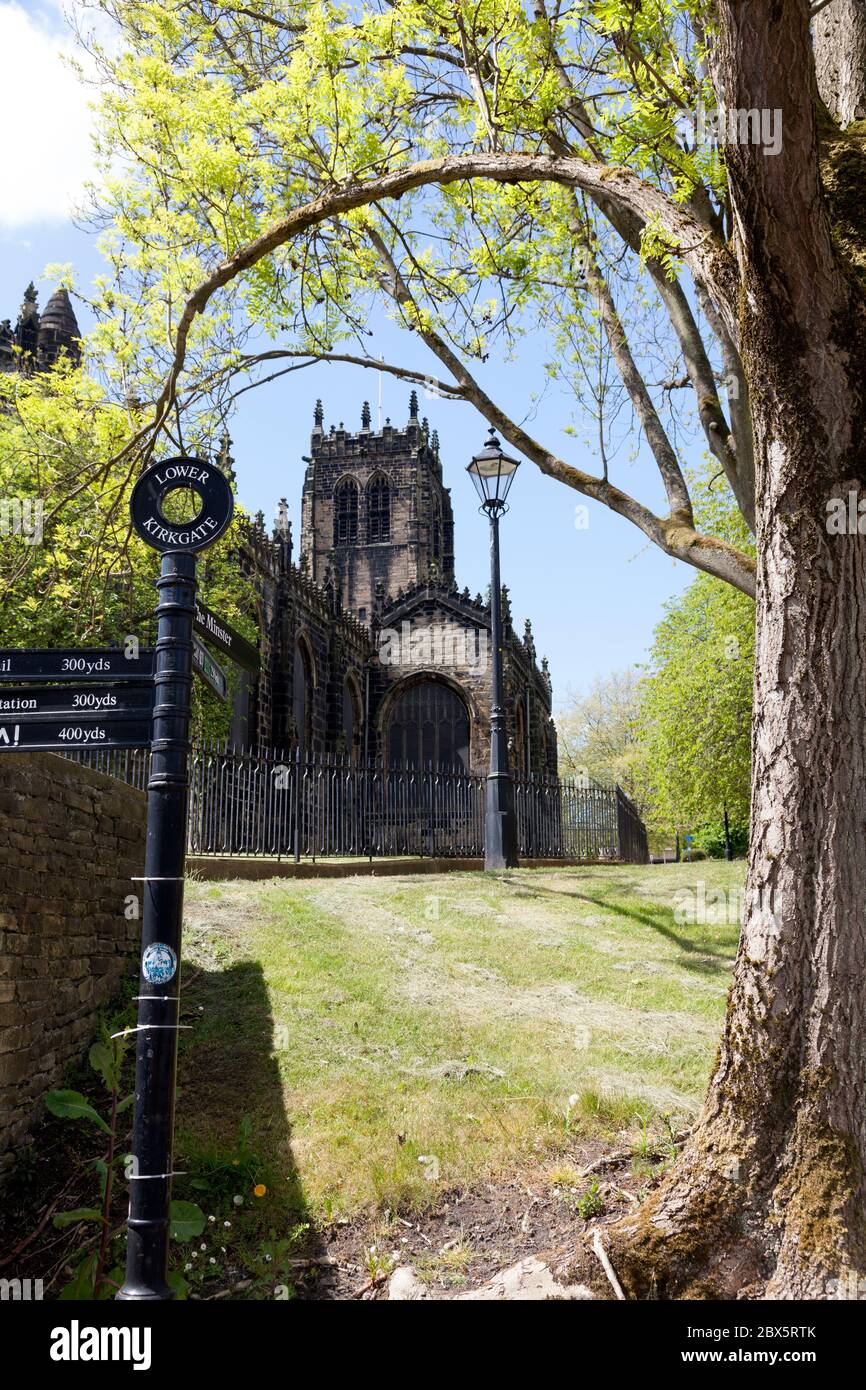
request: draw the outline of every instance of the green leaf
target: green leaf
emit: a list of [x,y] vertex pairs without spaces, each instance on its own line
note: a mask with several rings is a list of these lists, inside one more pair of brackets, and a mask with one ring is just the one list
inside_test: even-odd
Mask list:
[[53,1114],[60,1117],[73,1118],[85,1118],[96,1124],[103,1132],[110,1134],[110,1128],[85,1097],[76,1091],[63,1089],[49,1092],[45,1098],[46,1108]]
[[108,1166],[104,1159],[92,1159],[92,1165],[99,1177],[100,1194],[104,1197],[108,1174]]
[[97,1261],[97,1253],[94,1251],[79,1264],[71,1281],[63,1287],[58,1296],[60,1301],[91,1301],[94,1295],[93,1284]]
[[92,1208],[80,1208],[55,1215],[53,1222],[54,1227],[59,1229],[85,1221],[102,1221],[102,1212]]
[[98,1041],[91,1046],[88,1056],[90,1065],[102,1078],[109,1090],[115,1090],[118,1081],[119,1058],[115,1049],[109,1043]]
[[119,1115],[128,1109],[132,1104],[134,1100],[134,1093],[131,1093],[118,1103],[116,1113]]
[[196,1203],[184,1201],[172,1201],[170,1209],[170,1234],[172,1239],[180,1241],[187,1241],[193,1239],[202,1234],[206,1223],[205,1215]]
[[169,1271],[167,1278],[168,1286],[174,1291],[176,1300],[186,1300],[189,1285],[181,1273],[177,1271]]

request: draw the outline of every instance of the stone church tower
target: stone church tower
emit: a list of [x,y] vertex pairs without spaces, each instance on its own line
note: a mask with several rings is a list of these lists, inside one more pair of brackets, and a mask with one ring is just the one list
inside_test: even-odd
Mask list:
[[[481,595],[458,589],[454,569],[454,520],[449,490],[444,484],[437,435],[419,415],[417,393],[412,390],[406,424],[373,431],[369,404],[362,405],[360,431],[325,427],[321,401],[317,402],[303,485],[299,564],[295,564],[287,502],[283,501],[272,539],[267,536],[262,515],[247,534],[243,564],[256,590],[263,670],[237,725],[246,729],[240,741],[328,756],[383,760],[388,766],[483,771],[490,757],[490,608]],[[511,765],[519,773],[549,774],[556,771],[556,732],[552,717],[552,688],[546,660],[539,664],[529,621],[521,638],[514,629],[507,590],[503,589],[502,647],[505,707]]]
[[7,319],[0,321],[0,371],[26,373],[43,370],[51,366],[63,352],[76,366],[81,360],[80,330],[66,288],[55,289],[41,314],[38,308],[36,291],[32,281],[27,287],[15,326]]
[[342,606],[362,623],[370,622],[376,596],[396,594],[431,578],[450,585],[454,577],[453,516],[449,489],[444,487],[436,430],[431,433],[426,418],[419,421],[417,393],[411,392],[409,418],[401,429],[387,421],[380,431],[372,431],[369,403],[363,403],[360,432],[351,433],[342,424],[326,432],[321,401],[317,402],[303,489],[301,554],[311,580],[319,585],[331,578],[341,593]]

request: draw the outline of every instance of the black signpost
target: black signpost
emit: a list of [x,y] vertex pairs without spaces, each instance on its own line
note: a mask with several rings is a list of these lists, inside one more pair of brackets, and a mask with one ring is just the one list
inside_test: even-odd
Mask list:
[[[187,821],[190,694],[194,667],[223,700],[229,683],[218,664],[193,634],[194,624],[203,636],[249,670],[259,668],[256,649],[196,599],[196,554],[223,535],[233,515],[233,493],[222,470],[202,459],[179,457],[152,466],[137,480],[130,503],[133,526],[145,542],[162,552],[155,650],[141,649],[131,637],[122,649],[0,649],[0,752],[151,747],[143,900],[132,1163],[126,1277],[118,1299],[152,1301],[174,1297],[167,1280],[175,1078],[179,1005],[179,966]],[[174,522],[164,509],[169,495],[179,490],[197,495],[198,511],[190,521]]]
[[78,718],[111,715],[114,720],[151,715],[154,699],[152,682],[114,687],[110,685],[86,685],[71,689],[67,686],[33,686],[10,687],[0,684],[0,722],[33,720],[45,716],[72,716]]
[[142,748],[151,743],[151,718],[127,719],[117,722],[114,715],[110,723],[103,720],[81,720],[77,717],[62,716],[57,718],[34,721],[28,720],[12,723],[0,724],[0,750],[13,751],[42,751],[63,752],[73,749],[91,748],[104,749]]
[[44,680],[53,682],[70,683],[101,681],[141,681],[152,675],[154,652],[150,649],[139,649],[129,653],[123,648],[111,649],[19,649],[0,649],[0,683]]
[[[143,884],[142,945],[138,1022],[132,1162],[126,1276],[117,1299],[155,1301],[173,1298],[167,1279],[179,993],[178,968],[180,957],[188,791],[189,721],[197,552],[216,540],[230,524],[234,500],[226,477],[218,467],[198,459],[174,458],[151,467],[137,482],[131,498],[132,522],[141,538],[162,552],[154,681],[155,689],[151,770],[148,786],[147,842]],[[201,499],[201,509],[191,521],[176,525],[162,510],[169,494],[180,487],[192,488]]]

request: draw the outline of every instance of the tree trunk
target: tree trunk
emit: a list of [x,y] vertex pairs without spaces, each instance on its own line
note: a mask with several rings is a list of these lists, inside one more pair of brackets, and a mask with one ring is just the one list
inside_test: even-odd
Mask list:
[[837,124],[844,129],[854,121],[866,118],[866,0],[833,0],[816,16],[813,26],[816,75],[819,93]]
[[618,1231],[614,1265],[632,1297],[731,1297],[754,1283],[769,1297],[827,1298],[866,1274],[866,916],[866,672],[866,537],[826,532],[825,500],[859,489],[863,474],[832,480],[797,481],[818,448],[829,453],[827,435],[815,415],[803,411],[796,436],[780,412],[771,417],[758,412],[760,509],[752,831],[744,925],[718,1060],[707,1101],[685,1153],[657,1194]]
[[827,520],[832,500],[865,497],[866,319],[859,281],[837,262],[818,169],[816,124],[808,94],[813,76],[806,6],[799,0],[781,0],[771,9],[753,0],[724,0],[719,59],[730,106],[784,110],[784,155],[768,158],[753,146],[735,146],[727,155],[743,283],[740,345],[751,393],[755,431],[758,553],[752,827],[744,922],[722,1041],[707,1100],[684,1153],[647,1204],[613,1229],[612,1259],[623,1285],[633,1297],[734,1297],[746,1287],[769,1298],[832,1298],[866,1275],[866,674],[866,533],[840,534]]

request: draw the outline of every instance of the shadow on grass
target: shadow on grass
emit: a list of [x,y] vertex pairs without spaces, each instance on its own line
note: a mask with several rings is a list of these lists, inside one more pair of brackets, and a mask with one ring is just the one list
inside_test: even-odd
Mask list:
[[653,911],[641,911],[614,898],[602,898],[583,893],[533,884],[531,889],[516,888],[513,896],[522,897],[546,896],[552,898],[570,898],[625,917],[651,929],[675,945],[687,956],[693,957],[682,962],[683,968],[706,974],[728,974],[730,969],[729,962],[732,952],[736,949],[736,939],[728,947],[713,949],[711,945],[693,941],[675,931],[673,926],[674,916],[672,908],[659,907]]
[[202,1239],[175,1252],[175,1266],[190,1284],[190,1292],[204,1299],[217,1294],[240,1299],[279,1299],[310,1295],[321,1276],[324,1247],[310,1217],[293,1154],[290,1118],[286,1111],[277,1050],[290,1042],[275,1034],[267,988],[259,962],[244,959],[218,970],[192,970],[183,988],[182,1022],[193,1027],[181,1033],[178,1073],[176,1168],[186,1173],[175,1180],[175,1198],[198,1202],[208,1219]]

